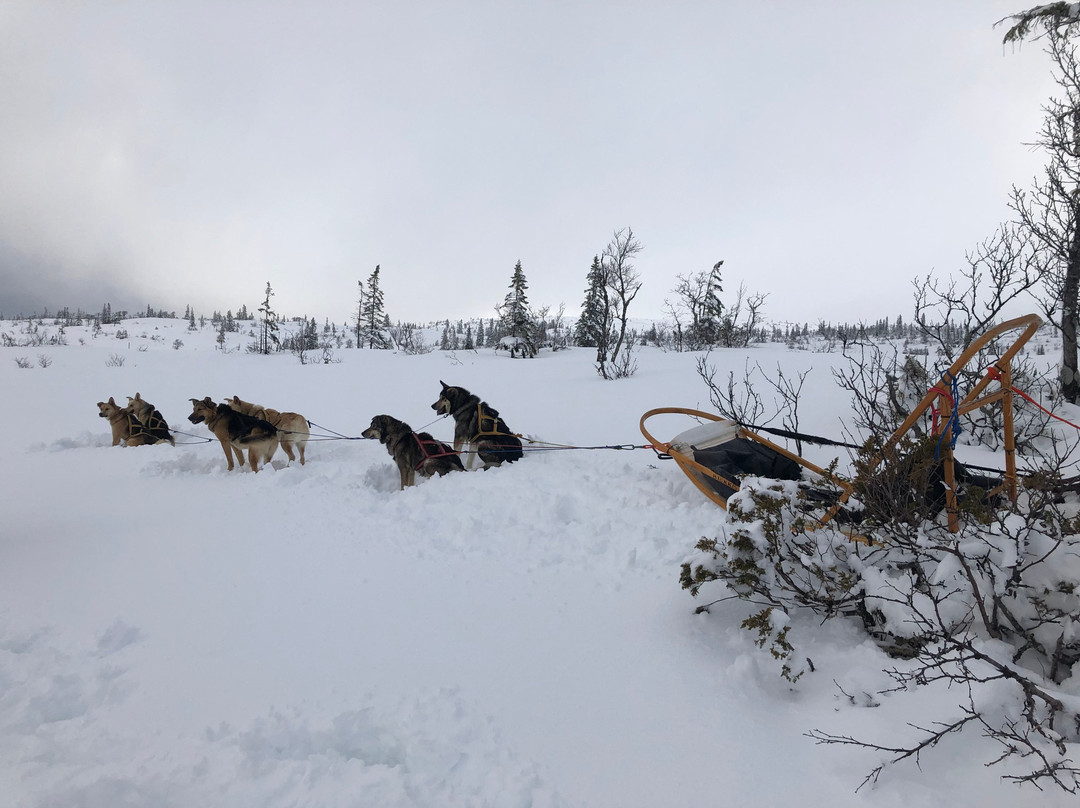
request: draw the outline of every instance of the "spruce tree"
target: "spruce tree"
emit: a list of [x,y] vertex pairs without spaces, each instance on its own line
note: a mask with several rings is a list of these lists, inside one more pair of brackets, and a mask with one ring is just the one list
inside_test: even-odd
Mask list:
[[311,317],[310,321],[306,321],[302,336],[302,342],[304,350],[315,350],[318,346],[318,328],[315,319]]
[[606,281],[599,257],[595,255],[587,279],[586,297],[582,305],[582,312],[575,327],[574,340],[576,345],[584,347],[600,347],[609,329],[607,297],[605,291]]
[[520,259],[515,265],[508,292],[499,311],[505,336],[514,337],[524,348],[524,355],[536,356],[534,338],[536,323],[529,309],[526,293],[527,283]]
[[365,296],[363,282],[358,280],[359,297],[354,317],[355,321],[355,346],[358,350],[363,347],[362,331],[363,319],[363,305]]
[[265,298],[258,310],[262,315],[262,327],[256,353],[267,354],[280,347],[278,335],[278,314],[271,309],[270,299],[274,294],[269,280],[266,285]]
[[388,349],[390,345],[384,326],[387,317],[384,307],[384,296],[379,283],[380,267],[378,264],[367,280],[367,291],[360,307],[360,318],[363,326],[358,327],[358,344],[362,341],[367,343],[367,347],[371,349]]

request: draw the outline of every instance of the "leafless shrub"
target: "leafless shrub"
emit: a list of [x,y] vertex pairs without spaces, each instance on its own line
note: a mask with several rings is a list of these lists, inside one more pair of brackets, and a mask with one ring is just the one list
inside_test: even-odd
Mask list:
[[625,343],[621,352],[613,357],[609,364],[609,378],[614,379],[628,378],[634,374],[638,368],[638,363],[634,355],[635,347],[635,340],[632,335]]
[[392,326],[390,330],[393,341],[403,353],[410,355],[417,355],[431,353],[435,348],[434,344],[424,344],[422,333],[413,323],[399,323],[398,325]]

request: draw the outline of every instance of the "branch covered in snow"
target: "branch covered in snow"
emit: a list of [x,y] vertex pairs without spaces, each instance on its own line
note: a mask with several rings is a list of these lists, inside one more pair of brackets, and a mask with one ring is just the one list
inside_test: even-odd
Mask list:
[[[995,25],[1000,25],[1009,19],[1013,22],[1003,37],[1003,43],[1018,43],[1028,38],[1037,39],[1050,30],[1066,28],[1080,22],[1080,3],[1057,2],[1041,5],[999,20]],[[1043,33],[1036,33],[1041,29]]]

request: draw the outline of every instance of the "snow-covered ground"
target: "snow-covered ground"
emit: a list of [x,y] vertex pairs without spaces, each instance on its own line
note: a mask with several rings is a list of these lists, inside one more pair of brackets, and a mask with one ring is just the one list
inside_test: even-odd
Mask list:
[[[325,428],[356,437],[375,414],[388,413],[419,429],[433,421],[440,380],[467,387],[497,407],[513,429],[545,441],[582,446],[643,443],[637,420],[649,408],[668,405],[710,408],[691,355],[642,350],[637,375],[614,383],[599,379],[585,348],[516,361],[489,351],[412,355],[338,349],[335,364],[301,364],[288,353],[267,357],[215,351],[215,331],[187,332],[185,321],[127,320],[128,340],[69,327],[66,347],[0,348],[1,419],[7,439],[0,546],[0,806],[180,806],[451,806],[641,808],[672,806],[1048,806],[1072,804],[1076,798],[1004,784],[990,744],[974,734],[947,738],[917,766],[902,763],[856,794],[865,773],[886,757],[863,749],[818,746],[803,734],[812,729],[893,742],[956,712],[956,699],[938,690],[870,698],[890,683],[881,668],[894,664],[853,625],[799,626],[816,671],[790,686],[738,623],[751,609],[735,601],[702,616],[678,583],[679,567],[700,537],[717,535],[725,516],[672,465],[646,449],[536,452],[510,467],[427,480],[402,493],[385,448],[373,441],[312,441],[305,467],[276,456],[273,470],[227,472],[219,445],[180,435],[177,446],[114,448],[94,402],[142,394],[182,431],[205,437],[205,427],[188,425],[189,398],[233,396],[302,414]],[[836,355],[762,347],[713,353],[718,366],[742,373],[746,356],[791,372],[814,368],[804,389],[802,429],[839,438],[846,406],[828,370]],[[428,430],[449,441],[452,425],[440,419]],[[671,421],[668,437],[691,424]]]

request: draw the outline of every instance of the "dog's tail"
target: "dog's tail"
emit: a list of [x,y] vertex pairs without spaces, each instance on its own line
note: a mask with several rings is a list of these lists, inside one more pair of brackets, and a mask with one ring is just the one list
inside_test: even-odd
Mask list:
[[263,422],[253,427],[248,434],[238,438],[236,442],[244,445],[268,440],[276,436],[278,432],[277,428],[267,422]]

